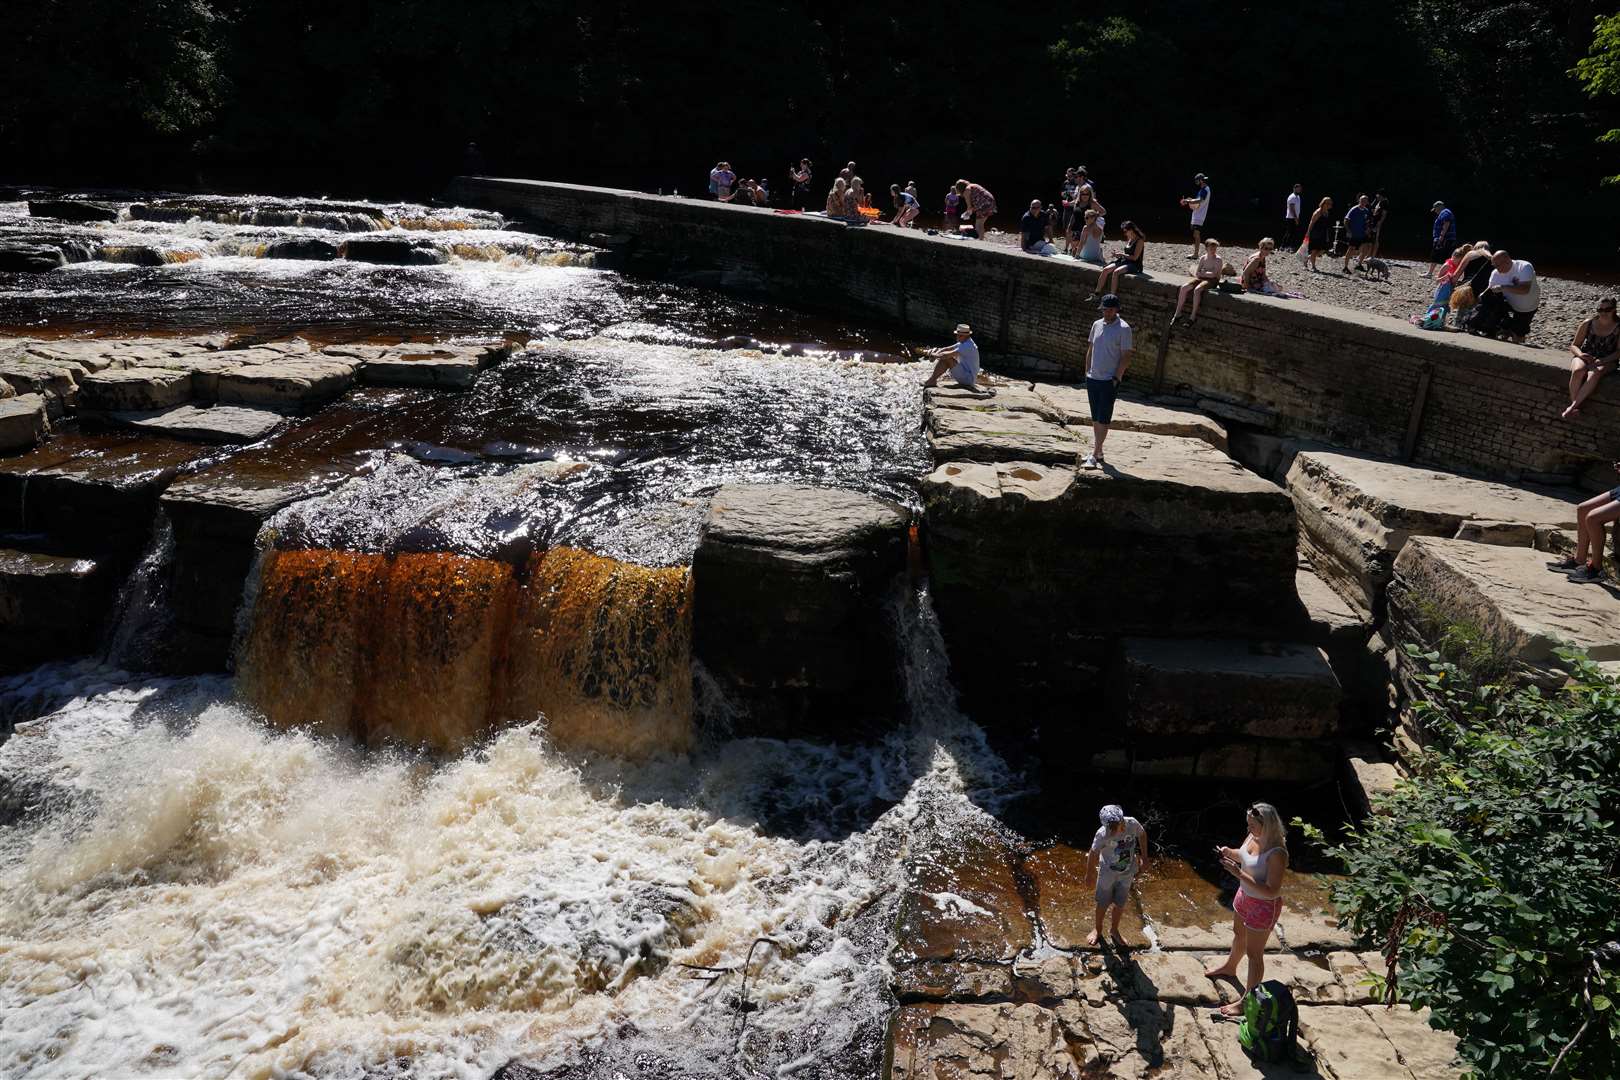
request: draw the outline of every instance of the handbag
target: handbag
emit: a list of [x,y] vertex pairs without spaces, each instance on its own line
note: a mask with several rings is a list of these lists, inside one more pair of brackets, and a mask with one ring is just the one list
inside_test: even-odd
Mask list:
[[1309,241],[1307,237],[1300,245],[1295,254],[1296,258],[1301,265],[1308,265],[1309,261]]

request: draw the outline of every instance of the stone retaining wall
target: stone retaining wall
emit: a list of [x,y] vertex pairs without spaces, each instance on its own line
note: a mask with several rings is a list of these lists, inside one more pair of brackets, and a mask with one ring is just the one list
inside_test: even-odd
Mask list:
[[[1392,319],[1304,301],[1221,295],[1209,297],[1196,329],[1164,335],[1180,281],[1137,277],[1121,289],[1138,346],[1129,381],[1141,388],[1205,398],[1204,407],[1273,434],[1309,437],[1376,453],[1510,478],[1569,479],[1620,455],[1620,383],[1604,383],[1575,422],[1559,422],[1568,374],[1563,354],[1420,330]],[[1011,248],[877,226],[857,228],[809,215],[529,180],[459,177],[448,196],[462,203],[494,208],[559,231],[597,239],[623,251],[627,267],[698,283],[763,292],[800,307],[825,309],[923,334],[944,335],[958,320],[973,323],[980,344],[1010,364],[1052,375],[1080,376],[1084,335],[1095,314],[1080,301],[1094,282],[1095,271],[1071,262],[1028,256]]]

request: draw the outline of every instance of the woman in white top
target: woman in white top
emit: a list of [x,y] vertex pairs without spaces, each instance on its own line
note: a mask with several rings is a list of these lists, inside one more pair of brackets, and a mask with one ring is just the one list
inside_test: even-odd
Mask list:
[[[1222,867],[1239,879],[1239,890],[1234,899],[1233,941],[1229,955],[1222,963],[1205,968],[1208,978],[1236,977],[1239,960],[1246,955],[1248,959],[1245,994],[1263,981],[1265,947],[1282,908],[1281,891],[1288,864],[1285,829],[1275,806],[1257,801],[1247,812],[1248,836],[1239,848],[1217,847]],[[1219,1012],[1229,1016],[1239,1015],[1242,1005],[1240,1001],[1223,1007]]]

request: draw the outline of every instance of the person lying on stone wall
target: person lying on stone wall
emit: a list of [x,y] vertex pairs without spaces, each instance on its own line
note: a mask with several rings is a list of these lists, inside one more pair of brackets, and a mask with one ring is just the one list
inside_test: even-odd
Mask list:
[[1469,320],[1468,329],[1472,332],[1494,337],[1504,336],[1516,343],[1522,343],[1539,306],[1540,286],[1533,265],[1526,260],[1514,260],[1506,250],[1499,250],[1491,256],[1492,270],[1477,310]]
[[[1549,564],[1549,568],[1568,573],[1570,581],[1581,583],[1597,583],[1603,581],[1602,566],[1607,523],[1620,520],[1620,485],[1580,504],[1577,510],[1577,548],[1575,554]],[[1620,461],[1615,461],[1614,468],[1620,473]]]
[[1566,419],[1579,414],[1581,404],[1595,390],[1600,379],[1613,369],[1620,354],[1620,321],[1616,315],[1616,297],[1608,297],[1600,300],[1595,314],[1583,321],[1577,329],[1570,347],[1573,358],[1569,386],[1570,404],[1561,415]]
[[1038,200],[1032,200],[1027,211],[1020,221],[1021,248],[1024,252],[1044,256],[1057,255],[1057,247],[1047,238],[1048,218],[1042,207],[1042,203]]
[[[1206,978],[1236,977],[1238,964],[1246,955],[1248,963],[1244,986],[1245,994],[1253,990],[1264,978],[1265,947],[1282,911],[1282,885],[1288,868],[1289,857],[1286,845],[1286,830],[1277,809],[1269,803],[1257,802],[1246,811],[1247,835],[1238,848],[1217,847],[1216,851],[1223,868],[1240,882],[1234,901],[1233,940],[1227,959],[1205,968]],[[1228,1018],[1242,1013],[1242,1000],[1217,1010]]]
[[1099,814],[1100,826],[1096,832],[1087,857],[1085,887],[1094,890],[1096,904],[1094,929],[1087,939],[1088,945],[1097,946],[1101,943],[1104,916],[1112,909],[1109,934],[1111,940],[1120,949],[1128,948],[1120,933],[1120,919],[1137,875],[1146,872],[1148,865],[1148,840],[1146,830],[1136,818],[1127,816],[1119,805],[1111,804],[1101,808]]
[[939,378],[947,372],[958,387],[970,391],[993,394],[993,389],[978,384],[980,362],[978,348],[972,337],[971,327],[966,322],[955,326],[955,344],[928,351],[924,355],[938,358],[938,362],[929,378],[922,384],[926,388],[937,386]]

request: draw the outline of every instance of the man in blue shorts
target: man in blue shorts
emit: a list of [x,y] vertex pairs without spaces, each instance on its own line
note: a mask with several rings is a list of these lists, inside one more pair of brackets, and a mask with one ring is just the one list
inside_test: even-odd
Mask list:
[[1347,239],[1342,270],[1346,275],[1350,272],[1349,261],[1352,254],[1356,256],[1358,269],[1362,268],[1365,257],[1370,250],[1369,228],[1371,223],[1370,200],[1366,194],[1360,194],[1356,205],[1351,207],[1344,219]]
[[1102,317],[1093,323],[1089,335],[1087,358],[1086,387],[1093,428],[1093,449],[1083,461],[1083,467],[1093,470],[1106,464],[1103,447],[1111,420],[1118,387],[1122,381],[1131,357],[1132,343],[1132,329],[1120,316],[1120,301],[1117,295],[1110,293],[1101,298]]

